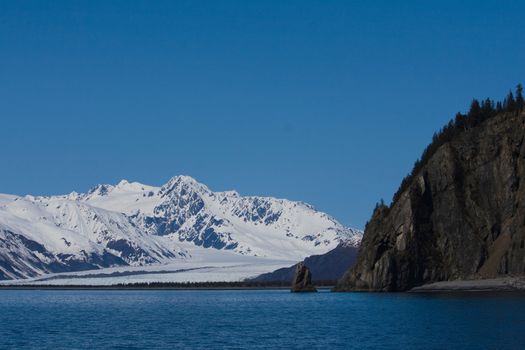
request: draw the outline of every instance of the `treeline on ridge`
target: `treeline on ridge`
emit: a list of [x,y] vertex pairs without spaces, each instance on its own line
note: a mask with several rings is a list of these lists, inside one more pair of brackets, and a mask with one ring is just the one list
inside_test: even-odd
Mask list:
[[[427,163],[437,150],[444,144],[450,141],[462,132],[473,128],[501,113],[510,113],[519,114],[524,110],[525,104],[522,85],[518,84],[516,88],[515,95],[511,90],[502,102],[495,102],[489,98],[481,101],[474,99],[467,114],[457,113],[454,119],[433,135],[431,143],[426,147],[421,156],[415,163],[411,171],[402,181],[399,188],[394,195],[390,207],[398,200],[401,195],[409,186],[414,178]],[[376,204],[376,209],[388,209],[383,200]]]

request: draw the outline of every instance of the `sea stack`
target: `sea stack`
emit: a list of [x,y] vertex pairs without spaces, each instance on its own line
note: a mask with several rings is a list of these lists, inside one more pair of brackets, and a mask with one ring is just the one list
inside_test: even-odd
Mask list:
[[312,275],[309,269],[305,266],[304,262],[300,262],[297,266],[292,284],[291,292],[317,292],[316,288],[312,284],[311,279],[312,281]]

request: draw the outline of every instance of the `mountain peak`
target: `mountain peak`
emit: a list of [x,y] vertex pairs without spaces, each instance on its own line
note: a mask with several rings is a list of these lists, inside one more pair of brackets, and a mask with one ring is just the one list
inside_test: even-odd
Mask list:
[[173,176],[167,183],[167,184],[176,183],[199,184],[198,183],[193,177],[185,175],[176,175],[178,176]]
[[183,175],[179,175],[171,178],[160,190],[160,195],[165,195],[172,192],[188,191],[188,190],[201,193],[208,193],[212,192],[204,184],[200,183],[193,178],[189,176]]
[[129,181],[125,179],[122,179],[116,186],[117,188],[121,188],[126,187],[131,184],[129,182]]
[[114,190],[114,186],[106,184],[99,184],[92,187],[92,188],[88,190],[87,195],[101,195],[99,196],[107,195],[113,188]]
[[153,187],[151,186],[145,185],[141,183],[135,181],[131,182],[125,179],[122,179],[115,187],[115,189],[123,190],[127,192],[140,192],[153,189]]

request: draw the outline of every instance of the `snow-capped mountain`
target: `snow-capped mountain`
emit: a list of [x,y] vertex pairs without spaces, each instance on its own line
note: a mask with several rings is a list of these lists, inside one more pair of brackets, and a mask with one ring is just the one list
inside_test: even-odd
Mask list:
[[360,231],[344,227],[328,215],[317,211],[311,206],[305,203],[267,197],[242,197],[235,191],[213,192],[189,176],[177,176],[161,187],[148,186],[135,182],[122,181],[116,185],[97,185],[85,193],[46,197],[0,195],[0,279],[27,277],[53,272],[82,270],[124,265],[132,266],[167,263],[176,259],[192,259],[192,251],[206,249],[230,251],[240,255],[296,261],[313,254],[322,254],[334,248],[341,242],[358,246],[362,235]]
[[233,250],[241,254],[263,256],[278,258],[292,258],[301,259],[304,255],[334,248],[342,241],[349,241],[357,245],[361,236],[360,232],[342,226],[336,220],[305,203],[267,197],[241,197],[236,191],[212,192],[206,186],[187,176],[176,176],[160,188],[122,181],[116,186],[106,185],[97,186],[84,195],[79,195],[77,200],[98,207],[123,213],[132,218],[136,224],[151,235],[167,236],[176,241],[189,241],[200,247]]
[[21,197],[0,195],[0,278],[33,276],[49,272],[89,269],[121,265],[140,265],[165,262],[178,257],[184,257],[189,254],[180,248],[171,240],[148,234],[136,226],[130,218],[120,213],[93,207],[83,202],[59,197]]

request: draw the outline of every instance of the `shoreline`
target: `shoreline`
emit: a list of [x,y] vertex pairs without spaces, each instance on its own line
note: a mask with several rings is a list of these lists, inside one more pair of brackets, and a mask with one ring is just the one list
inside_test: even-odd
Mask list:
[[[35,284],[4,284],[0,285],[0,290],[268,290],[272,289],[277,290],[290,290],[292,286],[290,282],[259,282],[255,283],[247,282],[203,282],[181,283],[166,283],[158,282],[156,283],[138,283],[124,284],[102,285],[87,285]],[[331,289],[335,285],[335,281],[321,281],[315,286],[320,289]]]
[[[127,290],[175,290],[179,291],[188,290],[195,291],[218,290],[290,290],[292,286],[289,282],[260,282],[256,283],[246,282],[204,282],[170,283],[159,282],[147,283],[138,283],[107,285],[86,285],[34,284],[0,284],[0,290],[96,290],[118,291]],[[525,277],[502,277],[489,279],[444,281],[431,283],[413,288],[403,293],[472,293],[495,292],[525,292]],[[320,281],[315,285],[317,289],[333,291],[334,286],[336,285],[335,281]],[[349,291],[349,293],[369,293],[374,291],[363,290],[359,291]]]
[[[100,291],[104,290],[111,291],[119,291],[128,290],[132,291],[145,290],[173,290],[182,291],[186,290],[191,291],[220,290],[289,290],[291,287],[129,287],[107,286],[1,286],[0,290],[72,290],[86,290]],[[329,289],[329,287],[318,287],[321,289]]]
[[414,293],[426,293],[471,292],[525,292],[525,277],[499,277],[499,278],[468,280],[460,280],[435,282],[413,288],[407,292]]

